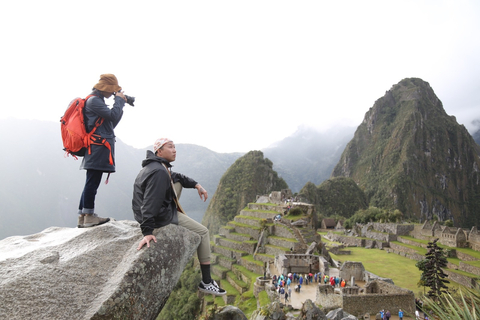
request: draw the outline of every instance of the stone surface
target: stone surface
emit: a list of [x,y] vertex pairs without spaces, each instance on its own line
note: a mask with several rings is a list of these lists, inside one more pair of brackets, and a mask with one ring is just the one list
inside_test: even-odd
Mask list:
[[186,265],[194,254],[200,242],[200,237],[182,227],[170,225],[155,231],[158,243],[151,243],[151,247],[138,251],[137,247],[142,237],[138,223],[131,221],[113,221],[100,226],[85,229],[52,227],[34,235],[9,237],[0,242],[0,319],[155,319],[163,307]]
[[228,306],[224,307],[221,311],[213,316],[213,320],[248,320],[244,313],[238,308],[233,306]]
[[304,302],[301,312],[301,314],[298,318],[298,319],[311,320],[327,320],[327,318],[324,312],[317,307],[312,301],[312,300],[309,299]]

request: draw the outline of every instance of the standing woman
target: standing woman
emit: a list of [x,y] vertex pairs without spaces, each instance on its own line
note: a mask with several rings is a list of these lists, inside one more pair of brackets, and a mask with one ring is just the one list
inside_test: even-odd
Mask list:
[[[122,118],[123,110],[126,100],[121,88],[118,84],[117,78],[112,74],[102,74],[98,83],[94,85],[92,95],[86,102],[84,117],[88,133],[98,124],[99,124],[94,134],[95,140],[86,152],[81,165],[81,169],[86,169],[86,182],[80,199],[78,215],[78,228],[91,227],[108,222],[109,218],[100,218],[95,211],[95,197],[104,172],[109,173],[115,172],[114,150],[115,142],[115,138],[114,129]],[[113,108],[109,108],[105,103],[105,99],[110,97],[115,95]]]

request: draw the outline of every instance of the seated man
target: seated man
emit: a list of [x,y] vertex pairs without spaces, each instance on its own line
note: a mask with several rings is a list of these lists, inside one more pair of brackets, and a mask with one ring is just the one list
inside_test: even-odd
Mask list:
[[200,235],[202,239],[197,251],[202,274],[202,280],[198,287],[201,292],[217,295],[225,295],[226,291],[220,287],[211,277],[210,270],[210,241],[209,232],[206,227],[187,216],[183,211],[179,203],[174,184],[179,183],[185,188],[196,188],[200,197],[204,202],[208,197],[207,191],[194,180],[179,173],[171,172],[171,164],[176,158],[176,150],[173,141],[166,138],[156,140],[153,152],[148,149],[146,158],[142,163],[142,168],[135,181],[133,194],[132,207],[136,221],[140,223],[143,237],[137,249],[139,250],[145,245],[150,248],[150,241],[158,242],[153,234],[153,230],[174,223]]

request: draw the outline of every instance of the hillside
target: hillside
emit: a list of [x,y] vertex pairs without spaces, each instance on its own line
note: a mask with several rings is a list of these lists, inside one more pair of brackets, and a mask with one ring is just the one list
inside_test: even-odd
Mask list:
[[477,213],[480,203],[480,149],[463,125],[458,124],[455,118],[446,114],[441,103],[428,83],[418,78],[408,78],[395,85],[381,98],[376,101],[374,105],[366,114],[362,123],[357,129],[353,138],[348,144],[332,173],[332,177],[351,177],[365,193],[371,206],[399,209],[405,216],[423,220],[437,216],[440,221],[450,219],[458,226],[471,226],[480,223],[480,217]]
[[307,183],[301,190],[298,195],[302,200],[315,205],[317,214],[326,217],[337,215],[347,218],[351,217],[357,211],[361,209],[366,209],[368,206],[367,200],[365,194],[358,186],[353,179],[342,177],[338,177],[324,181],[318,186],[316,186],[312,183]]
[[209,229],[212,234],[218,233],[220,226],[224,225],[234,217],[250,202],[255,202],[257,195],[264,195],[276,190],[280,190],[288,188],[286,182],[272,169],[273,163],[264,157],[262,151],[251,151],[242,157],[236,160],[234,164],[227,170],[220,180],[216,191],[201,222]]

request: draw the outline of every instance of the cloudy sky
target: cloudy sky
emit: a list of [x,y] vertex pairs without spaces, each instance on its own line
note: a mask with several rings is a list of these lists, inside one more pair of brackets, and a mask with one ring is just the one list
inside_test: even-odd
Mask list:
[[194,143],[218,152],[244,152],[263,148],[294,133],[301,126],[310,126],[321,130],[341,124],[358,126],[369,108],[395,84],[406,77],[418,77],[430,83],[448,114],[457,116],[457,121],[473,131],[472,121],[480,118],[480,1],[443,0],[359,1],[231,1],[227,0],[213,1],[102,1],[18,1],[0,2],[0,85],[1,95],[0,118],[26,118],[57,122],[72,98],[88,95],[102,73],[114,73],[126,93],[136,97],[135,107],[126,106],[123,118],[116,130],[117,136],[129,145],[140,148],[152,145],[156,138],[166,136],[178,143]]

